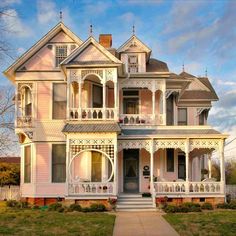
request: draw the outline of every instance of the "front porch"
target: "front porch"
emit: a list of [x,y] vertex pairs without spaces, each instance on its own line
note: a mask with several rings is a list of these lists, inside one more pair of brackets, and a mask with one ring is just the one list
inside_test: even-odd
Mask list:
[[[115,198],[121,194],[128,193],[135,194],[146,193],[150,193],[154,203],[156,198],[162,197],[175,198],[225,198],[225,192],[224,159],[223,151],[224,143],[224,138],[216,135],[213,138],[199,137],[183,138],[184,134],[180,137],[170,138],[152,137],[135,139],[127,138],[121,135],[118,140],[115,134],[112,138],[108,138],[109,133],[105,139],[103,135],[95,139],[88,136],[89,138],[78,139],[74,133],[74,138],[68,141],[67,182],[67,197],[77,199]],[[218,151],[221,165],[221,177],[219,182],[211,177],[211,154],[213,150]],[[203,169],[207,169],[207,173],[202,173]],[[203,164],[203,160],[208,161]]]

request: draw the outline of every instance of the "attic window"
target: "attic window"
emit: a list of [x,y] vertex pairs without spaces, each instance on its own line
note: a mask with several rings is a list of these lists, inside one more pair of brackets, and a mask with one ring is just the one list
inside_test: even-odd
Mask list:
[[67,56],[67,46],[65,45],[59,45],[61,46],[56,46],[56,67],[59,67],[59,65]]
[[128,58],[128,72],[131,73],[137,73],[138,71],[138,59],[137,55],[130,55]]

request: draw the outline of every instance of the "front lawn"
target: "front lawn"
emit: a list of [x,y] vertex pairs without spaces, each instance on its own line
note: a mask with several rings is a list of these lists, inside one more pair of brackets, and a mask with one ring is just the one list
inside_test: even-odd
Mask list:
[[5,207],[5,203],[0,202],[0,235],[65,235],[88,235],[93,236],[97,235],[108,236],[112,235],[115,218],[115,216],[110,214],[102,213],[91,213],[71,212],[63,213],[47,211],[27,209],[8,209]]
[[236,235],[236,211],[227,210],[221,211],[216,211],[209,212],[193,213],[183,213],[167,214],[163,216],[176,230],[181,236],[200,235],[202,236],[207,235],[222,235],[227,236],[232,235],[232,236]]

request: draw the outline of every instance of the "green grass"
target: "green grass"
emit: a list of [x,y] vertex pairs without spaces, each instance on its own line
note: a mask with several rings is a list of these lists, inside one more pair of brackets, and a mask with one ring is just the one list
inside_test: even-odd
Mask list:
[[0,235],[38,235],[45,235],[49,236],[54,235],[64,235],[99,236],[110,236],[112,235],[115,218],[116,216],[105,213],[89,213],[71,212],[63,213],[34,210],[29,209],[25,210],[17,209],[7,209],[4,203],[0,202]]
[[214,236],[218,235],[227,236],[236,236],[236,211],[230,211],[224,210],[226,211],[217,211],[197,213],[181,213],[167,214],[163,216],[176,230],[181,236],[188,236],[192,235],[196,236],[198,235],[203,236],[207,235]]

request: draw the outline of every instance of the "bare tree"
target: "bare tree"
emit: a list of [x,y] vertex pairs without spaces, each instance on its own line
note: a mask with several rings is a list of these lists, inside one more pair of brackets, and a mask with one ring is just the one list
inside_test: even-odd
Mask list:
[[0,156],[13,155],[17,154],[18,152],[18,147],[17,138],[14,132],[14,127],[15,111],[13,97],[14,99],[14,89],[10,87],[5,87],[0,89]]

